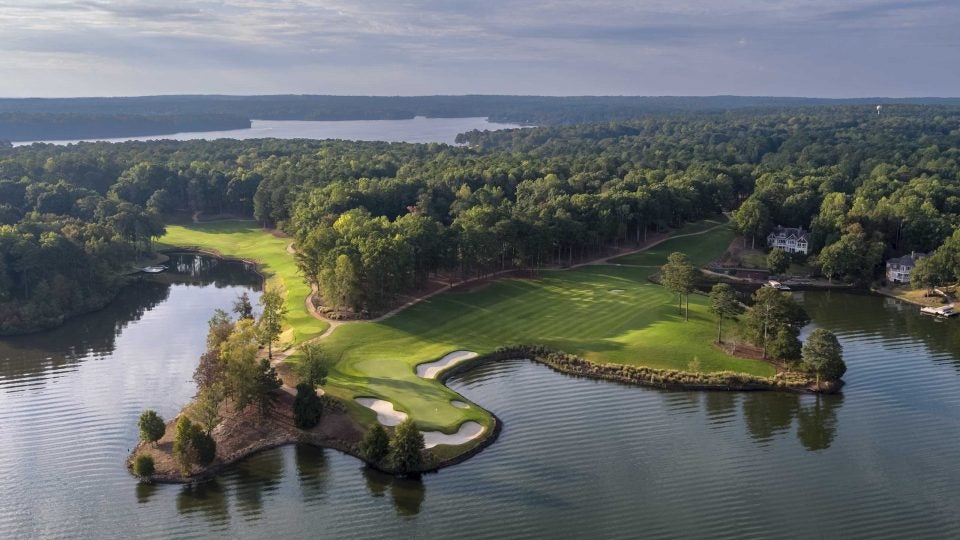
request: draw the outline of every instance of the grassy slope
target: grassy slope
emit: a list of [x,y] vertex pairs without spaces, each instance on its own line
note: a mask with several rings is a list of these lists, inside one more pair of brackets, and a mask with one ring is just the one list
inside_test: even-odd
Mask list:
[[[707,234],[672,239],[655,246],[648,250],[641,252],[612,259],[610,263],[644,266],[660,266],[665,263],[667,256],[672,252],[681,251],[687,254],[695,265],[702,266],[720,257],[735,236],[731,228],[725,227],[713,231]],[[686,233],[684,228],[680,233]]]
[[196,247],[215,251],[225,256],[256,260],[261,264],[261,270],[268,278],[268,286],[278,286],[287,290],[286,305],[288,312],[286,318],[287,327],[282,340],[287,343],[297,343],[320,334],[328,328],[328,324],[311,316],[305,306],[304,301],[311,291],[299,274],[293,255],[285,251],[292,239],[279,238],[263,231],[252,221],[220,221],[187,225],[167,225],[167,234],[159,240],[163,245],[179,247]]
[[[335,361],[325,390],[347,400],[365,395],[390,400],[397,409],[409,413],[423,429],[438,429],[452,433],[464,420],[475,420],[489,426],[492,418],[478,406],[463,410],[449,404],[450,399],[464,399],[438,382],[416,377],[415,366],[461,348],[483,353],[508,344],[542,344],[602,362],[617,362],[686,371],[695,358],[704,372],[729,370],[771,376],[774,369],[766,363],[729,357],[711,345],[715,332],[715,319],[708,312],[705,297],[691,296],[691,320],[684,323],[678,313],[673,294],[646,280],[652,269],[602,265],[563,271],[543,271],[538,279],[505,279],[472,291],[440,294],[384,321],[345,324],[322,342]],[[227,254],[261,260],[294,285],[288,298],[292,314],[309,290],[296,275],[292,257],[285,251],[286,241],[261,232],[249,223],[232,222],[170,228],[164,243],[205,246]],[[706,235],[668,240],[647,253],[624,257],[643,260],[635,264],[660,265],[671,251],[684,250],[699,264],[720,256],[733,234],[724,227]],[[326,324],[291,316],[291,324],[305,324],[299,338],[318,333]],[[350,409],[364,421],[373,422],[375,417],[370,410],[355,405]]]

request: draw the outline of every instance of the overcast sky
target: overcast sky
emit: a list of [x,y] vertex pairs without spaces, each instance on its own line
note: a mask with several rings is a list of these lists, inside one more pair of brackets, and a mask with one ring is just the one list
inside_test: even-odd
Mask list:
[[251,94],[280,93],[406,95],[440,94],[647,95],[706,95],[725,94],[843,97],[866,96],[960,96],[960,0],[577,0],[190,0],[106,1],[0,0],[0,96],[79,96],[208,93]]

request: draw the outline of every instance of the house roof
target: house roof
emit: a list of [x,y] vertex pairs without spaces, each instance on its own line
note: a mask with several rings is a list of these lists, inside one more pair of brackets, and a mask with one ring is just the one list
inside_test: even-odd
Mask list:
[[929,254],[923,253],[913,253],[909,254],[906,254],[900,257],[892,258],[887,261],[887,266],[898,266],[910,268],[915,267],[917,261],[921,259],[929,256]]
[[769,237],[789,239],[802,240],[806,241],[807,239],[808,232],[802,228],[793,228],[778,226],[770,233]]

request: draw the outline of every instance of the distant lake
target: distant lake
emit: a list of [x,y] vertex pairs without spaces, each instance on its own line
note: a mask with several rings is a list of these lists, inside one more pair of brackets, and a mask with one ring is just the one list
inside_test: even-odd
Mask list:
[[523,127],[516,124],[494,123],[482,117],[456,118],[436,118],[416,117],[408,120],[305,121],[252,120],[251,128],[233,130],[177,133],[165,135],[149,135],[133,137],[94,139],[27,141],[13,143],[16,147],[38,142],[63,145],[91,141],[118,142],[158,140],[211,140],[225,138],[240,140],[262,138],[295,139],[338,139],[351,140],[420,143],[441,143],[454,144],[457,134],[473,130],[499,130]]

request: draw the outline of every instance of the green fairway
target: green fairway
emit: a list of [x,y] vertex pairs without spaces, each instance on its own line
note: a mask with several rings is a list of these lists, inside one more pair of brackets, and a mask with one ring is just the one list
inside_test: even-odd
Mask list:
[[[736,235],[730,227],[722,227],[703,234],[669,239],[642,252],[627,255],[610,260],[614,264],[625,264],[641,266],[659,266],[664,264],[668,255],[673,252],[679,251],[687,254],[695,265],[702,266],[720,257]],[[680,232],[685,233],[685,229]]]
[[[475,405],[465,410],[450,405],[450,399],[464,399],[436,381],[417,377],[414,367],[459,349],[485,353],[507,344],[540,344],[600,362],[619,363],[685,371],[734,371],[763,376],[774,376],[774,368],[767,363],[731,357],[713,346],[717,323],[708,310],[706,297],[692,295],[690,321],[684,322],[678,311],[675,295],[646,279],[656,269],[599,264],[570,270],[546,270],[534,279],[503,279],[468,292],[448,292],[433,297],[380,322],[345,323],[321,342],[330,357],[336,359],[324,390],[347,401],[351,411],[365,422],[375,422],[375,413],[352,402],[357,396],[385,399],[417,421],[421,429],[453,432],[467,419],[491,426],[493,417]],[[208,247],[229,255],[260,260],[288,284],[289,323],[297,326],[297,340],[321,332],[326,324],[313,320],[303,308],[303,299],[310,291],[297,275],[292,256],[285,251],[288,240],[273,237],[249,223],[230,222],[182,227],[172,226],[163,241],[169,244]],[[697,235],[669,240],[646,252],[622,258],[652,266],[660,266],[671,251],[686,251],[698,265],[722,254],[733,234],[726,226]],[[707,226],[699,225],[693,230],[707,230]]]
[[305,301],[311,290],[304,281],[296,265],[293,255],[285,250],[293,239],[277,237],[261,230],[254,221],[218,221],[185,225],[167,225],[167,234],[160,239],[161,244],[172,247],[195,247],[218,252],[224,256],[254,260],[261,264],[260,270],[268,277],[268,286],[280,286],[286,291],[286,306],[288,310],[283,342],[295,344],[318,335],[328,328],[328,324],[311,316],[305,305]]

